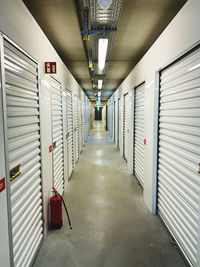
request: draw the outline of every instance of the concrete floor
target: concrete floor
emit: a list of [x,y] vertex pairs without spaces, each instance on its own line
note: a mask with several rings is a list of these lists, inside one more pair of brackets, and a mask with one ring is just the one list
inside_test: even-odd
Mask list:
[[64,212],[64,226],[59,230],[50,231],[45,241],[35,262],[34,266],[41,267],[132,267],[177,267],[186,266],[180,254],[172,244],[169,236],[157,216],[151,215],[144,203],[142,197],[142,190],[134,177],[128,173],[125,162],[121,157],[118,151],[109,140],[108,136],[104,131],[100,122],[98,122],[92,131],[88,141],[83,149],[68,186],[65,197],[70,213],[73,226],[73,230],[69,230]]

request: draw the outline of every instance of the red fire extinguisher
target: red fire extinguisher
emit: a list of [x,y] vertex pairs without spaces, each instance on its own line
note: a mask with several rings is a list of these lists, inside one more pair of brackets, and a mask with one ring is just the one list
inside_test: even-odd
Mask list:
[[71,223],[68,211],[63,198],[53,186],[54,197],[53,195],[50,199],[50,203],[51,221],[51,228],[56,229],[57,229],[61,228],[63,224],[62,215],[62,201],[64,205],[64,206],[67,216],[70,228],[71,230],[72,228]]

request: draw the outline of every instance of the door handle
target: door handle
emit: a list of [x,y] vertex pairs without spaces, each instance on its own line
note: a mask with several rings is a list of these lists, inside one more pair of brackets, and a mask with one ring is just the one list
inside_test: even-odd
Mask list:
[[200,162],[199,164],[199,168],[198,172],[200,175]]

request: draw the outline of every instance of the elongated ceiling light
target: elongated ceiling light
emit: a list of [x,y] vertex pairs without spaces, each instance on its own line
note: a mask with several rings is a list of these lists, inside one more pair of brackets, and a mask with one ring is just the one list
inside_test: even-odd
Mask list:
[[101,92],[98,92],[98,96],[100,97],[101,96]]
[[102,38],[99,39],[98,48],[98,66],[99,70],[103,70],[105,66],[106,57],[108,44],[108,39]]
[[103,80],[98,80],[98,89],[102,89]]

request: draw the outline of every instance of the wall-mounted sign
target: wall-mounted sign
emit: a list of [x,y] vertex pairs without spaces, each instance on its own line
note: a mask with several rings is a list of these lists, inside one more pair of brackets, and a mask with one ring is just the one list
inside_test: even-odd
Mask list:
[[49,153],[53,152],[52,151],[52,145],[50,145],[49,148]]
[[5,189],[5,177],[1,179],[0,180],[0,192],[4,191]]
[[45,62],[45,73],[50,74],[55,74],[56,72],[56,62]]

